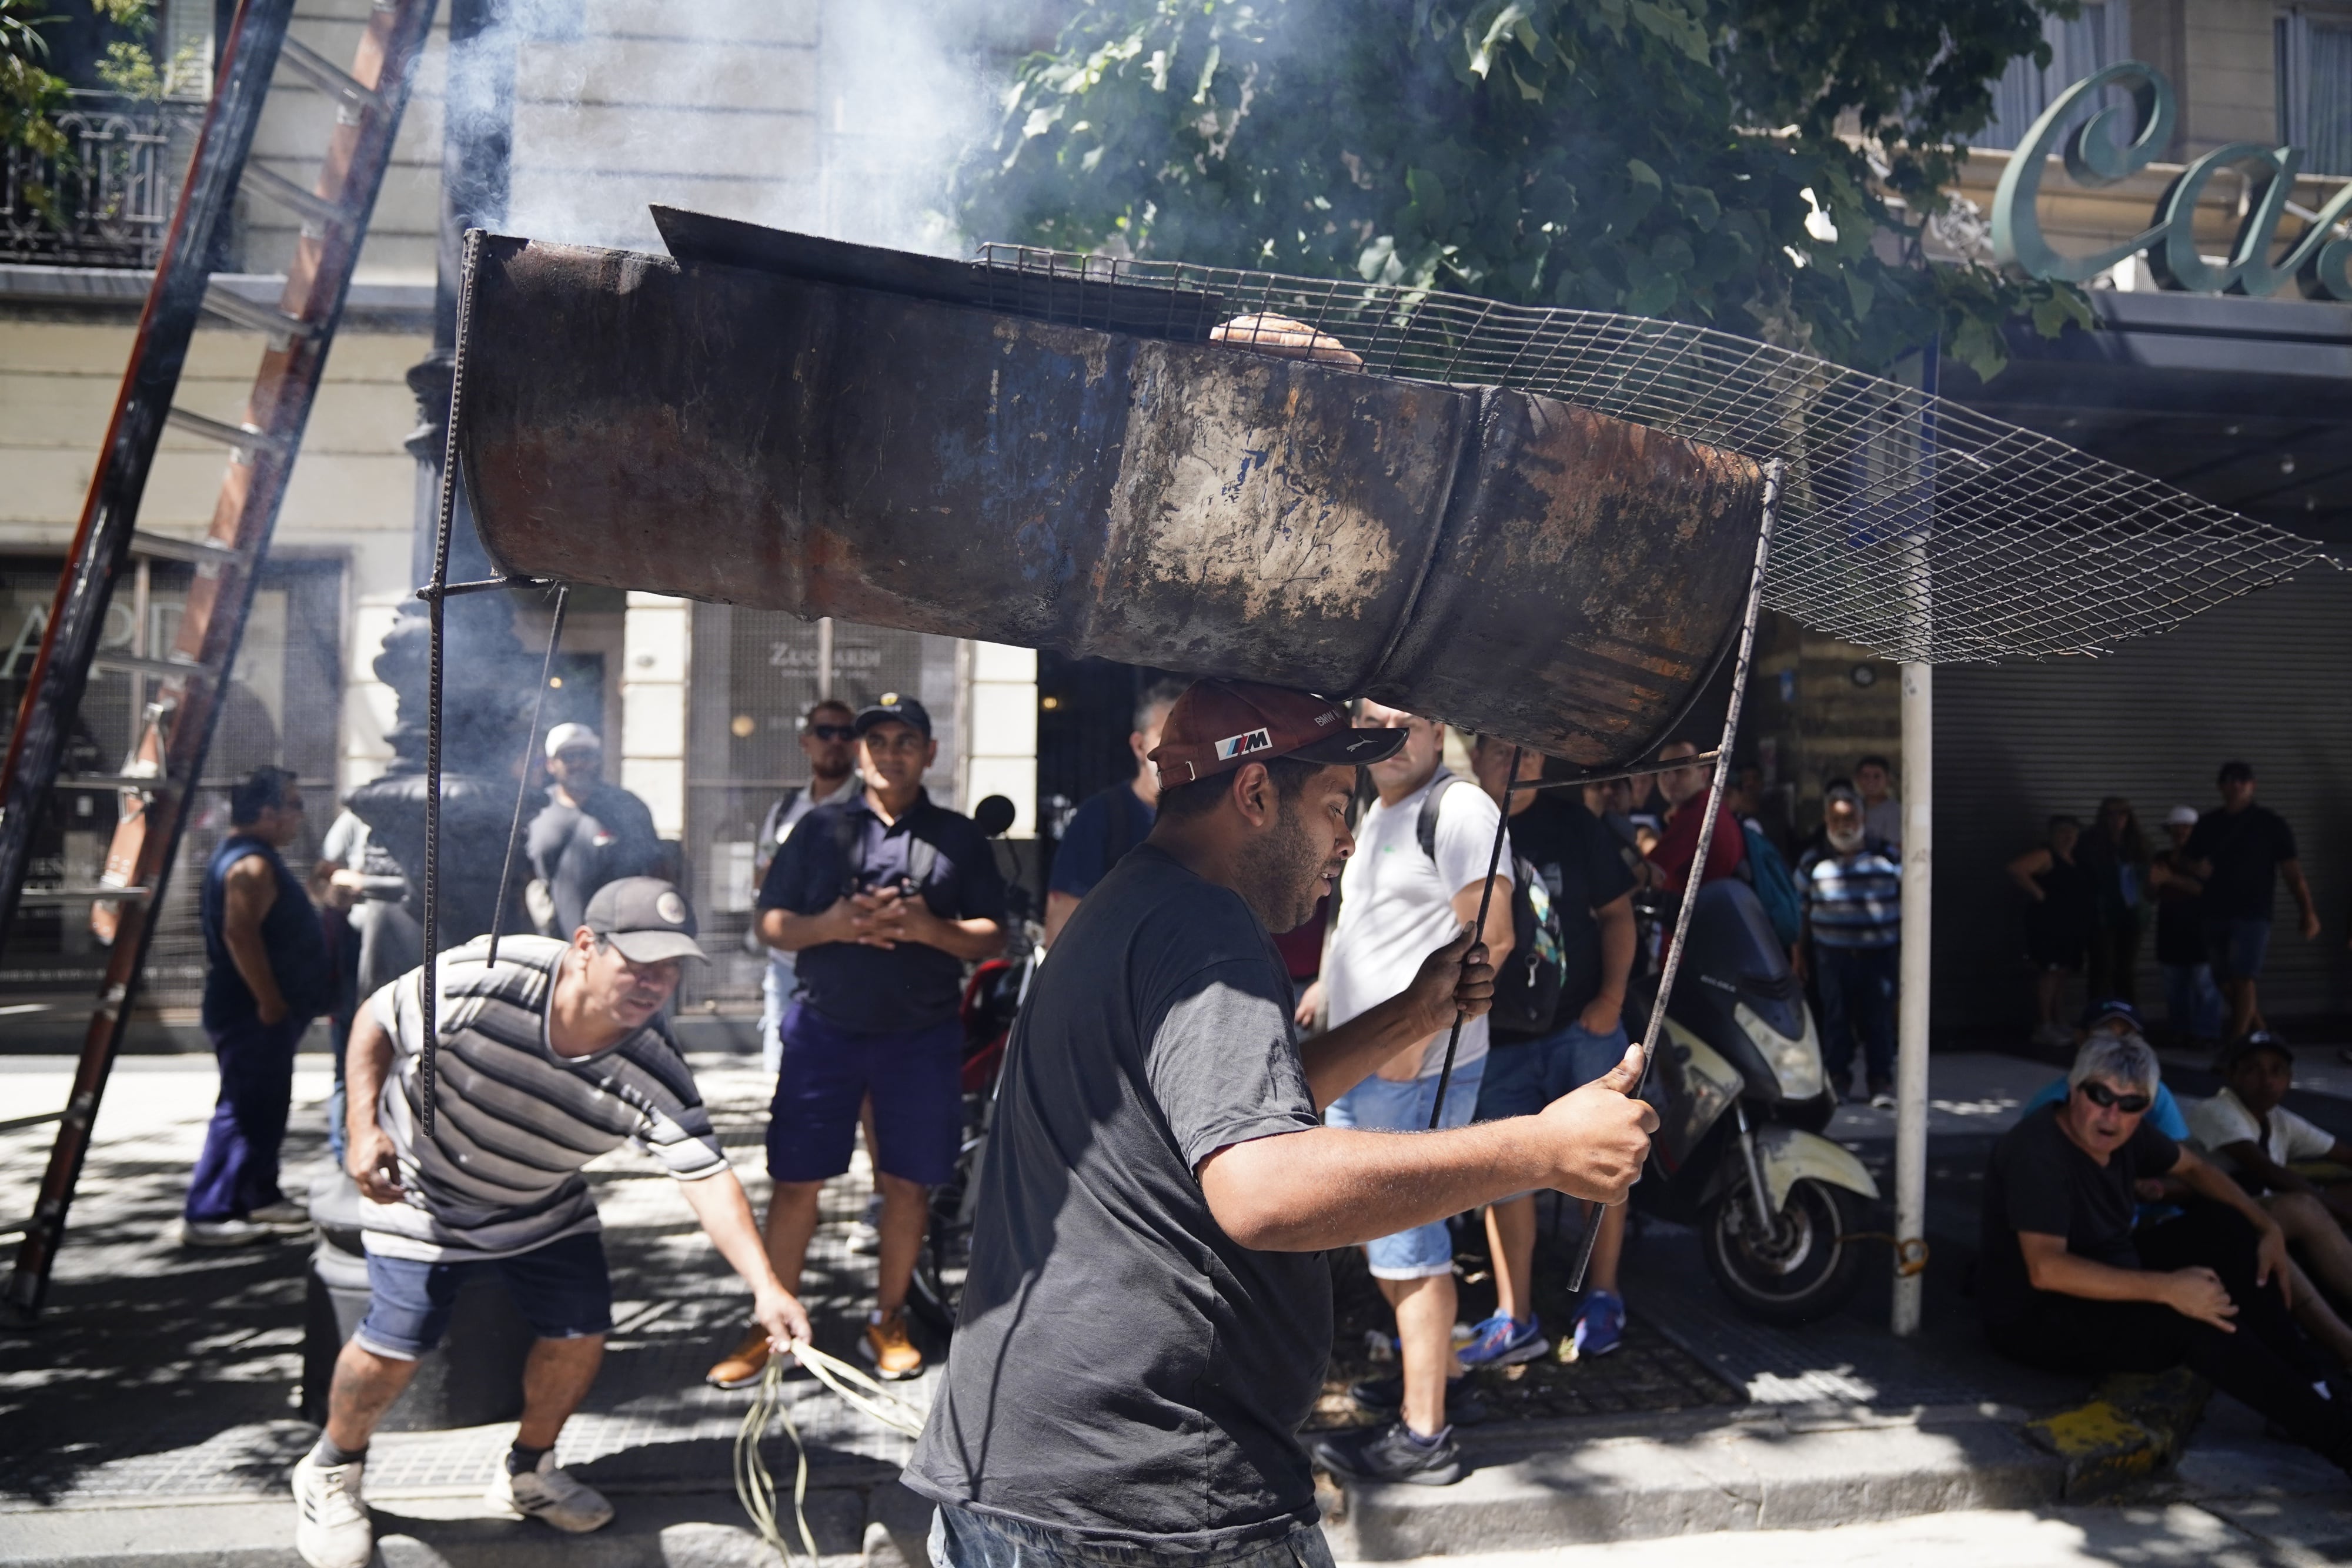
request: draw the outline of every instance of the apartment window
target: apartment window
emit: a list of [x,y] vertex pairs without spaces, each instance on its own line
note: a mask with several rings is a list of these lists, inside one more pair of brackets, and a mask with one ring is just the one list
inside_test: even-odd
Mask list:
[[2352,176],[2352,11],[2313,11],[2297,9],[2280,16],[2275,22],[2278,138],[2284,144],[2304,150],[2304,172]]
[[[1994,86],[1994,113],[1990,122],[1969,140],[1974,147],[2015,149],[2044,110],[2071,86],[2111,64],[2130,57],[2128,6],[2125,0],[2082,4],[2075,18],[2045,16],[2042,34],[2052,54],[2049,66],[2038,68],[2030,56],[2015,58]],[[2075,110],[2069,122],[2089,118],[2097,106],[2085,103]],[[2120,102],[2124,95],[2110,89],[2111,97]]]

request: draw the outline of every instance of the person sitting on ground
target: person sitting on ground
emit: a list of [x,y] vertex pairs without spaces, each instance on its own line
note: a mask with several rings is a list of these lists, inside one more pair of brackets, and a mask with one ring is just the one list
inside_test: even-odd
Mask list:
[[[2154,1372],[2184,1363],[2339,1466],[2352,1469],[2352,1411],[2319,1390],[2340,1371],[2302,1337],[2292,1321],[2286,1240],[2275,1220],[2223,1172],[2146,1122],[2159,1082],[2158,1063],[2143,1041],[2100,1033],[2083,1043],[2069,1076],[2069,1098],[2025,1116],[1993,1146],[1985,1180],[1978,1295],[1988,1339],[2001,1354],[2064,1373]],[[2132,1224],[2139,1181],[2177,1176],[2193,1197],[2181,1217],[2135,1232]]]
[[2352,1146],[2285,1107],[2283,1103],[2293,1082],[2293,1055],[2284,1042],[2263,1030],[2235,1041],[2221,1065],[2225,1086],[2213,1097],[2192,1107],[2188,1117],[2191,1134],[2215,1164],[2257,1195],[2326,1291],[2340,1302],[2352,1302],[2352,1240],[2346,1238],[2343,1223],[2352,1216],[2352,1193],[2339,1186],[2324,1192],[2289,1166],[2295,1161],[2323,1159],[2352,1166]]
[[[2290,1259],[2289,1274],[2294,1320],[2322,1350],[2336,1360],[2352,1365],[2352,1331],[2296,1262]],[[2137,1185],[2137,1226],[2148,1227],[2177,1217],[2191,1194],[2178,1176],[2141,1179]],[[2095,1006],[2084,1020],[2087,1039],[2110,1036],[2147,1044],[2137,1011],[2126,1002],[2111,1001]],[[2192,1136],[2192,1123],[2168,1086],[2159,1083],[2146,1118],[2150,1125],[2177,1143],[2198,1143],[2201,1154],[2211,1146]],[[2064,1103],[2069,1093],[2068,1076],[2062,1073],[2024,1103],[2021,1113],[2028,1115],[2045,1105]],[[2282,1219],[2293,1243],[2295,1232]]]
[[744,1192],[731,1170],[663,1014],[688,959],[700,959],[692,910],[668,882],[630,877],[598,888],[570,941],[508,936],[489,964],[487,937],[443,955],[436,967],[437,1074],[424,1072],[423,967],[384,987],[356,1019],[350,1047],[347,1169],[360,1189],[371,1305],[335,1362],[323,1436],[292,1472],[298,1552],[312,1568],[366,1568],[375,1547],[361,1486],[370,1437],[446,1331],[467,1277],[496,1273],[537,1336],[524,1367],[522,1417],[488,1493],[493,1505],[572,1533],[597,1530],[614,1517],[610,1502],[553,1463],[556,1437],[595,1379],[611,1321],[611,1288],[594,1198],[581,1171],[592,1159],[635,1140],[668,1171],[713,1245],[753,1292],[751,1313],[780,1350],[808,1342],[808,1317],[769,1265]]

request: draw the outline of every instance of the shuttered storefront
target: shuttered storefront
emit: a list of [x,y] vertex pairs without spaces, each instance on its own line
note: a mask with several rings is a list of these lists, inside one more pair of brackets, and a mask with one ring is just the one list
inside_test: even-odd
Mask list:
[[[1935,1022],[1939,1030],[1972,1033],[2030,1023],[2032,1009],[2021,952],[2023,900],[2003,872],[2008,860],[2041,841],[2047,816],[2064,811],[2090,823],[2102,796],[2119,793],[2132,801],[2153,849],[2162,845],[2162,817],[2176,803],[2205,810],[2218,803],[2214,772],[2232,757],[2251,762],[2259,776],[2259,799],[2290,822],[2326,927],[2317,944],[2302,941],[2283,884],[2261,997],[2271,1019],[2352,1010],[2352,956],[2345,949],[2352,910],[2352,574],[2315,569],[2297,581],[2231,601],[2167,635],[2129,643],[2107,658],[1938,669],[1936,679]],[[2142,945],[2139,1000],[2161,1015],[2151,924]]]

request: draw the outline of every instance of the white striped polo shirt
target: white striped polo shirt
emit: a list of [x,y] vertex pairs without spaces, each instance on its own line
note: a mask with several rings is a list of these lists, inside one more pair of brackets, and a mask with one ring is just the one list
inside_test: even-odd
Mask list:
[[430,1143],[421,1143],[422,967],[383,988],[371,1000],[372,1016],[394,1041],[394,1061],[379,1101],[379,1119],[396,1150],[404,1201],[362,1204],[365,1247],[374,1254],[425,1261],[477,1260],[513,1256],[600,1227],[582,1166],[628,1140],[639,1140],[677,1179],[697,1180],[729,1169],[687,1064],[659,1019],[610,1047],[583,1058],[557,1057],[548,1042],[546,1015],[565,944],[550,938],[506,936],[496,966],[486,964],[487,937],[444,954],[439,963],[434,1128]]

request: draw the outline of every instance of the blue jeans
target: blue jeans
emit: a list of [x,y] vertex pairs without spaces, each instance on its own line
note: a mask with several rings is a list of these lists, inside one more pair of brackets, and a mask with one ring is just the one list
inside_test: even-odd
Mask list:
[[[1438,1074],[1431,1073],[1403,1082],[1370,1076],[1334,1102],[1325,1111],[1328,1125],[1382,1131],[1428,1131],[1435,1103]],[[1442,1219],[1376,1239],[1365,1245],[1370,1273],[1377,1279],[1412,1280],[1451,1273],[1453,1266],[1452,1240],[1446,1224]],[[1468,1124],[1474,1117],[1489,1057],[1455,1067],[1447,1090],[1441,1125],[1450,1129]]]
[[1817,939],[1813,949],[1817,961],[1823,1056],[1829,1084],[1842,1095],[1847,1092],[1857,1040],[1864,1053],[1868,1084],[1872,1092],[1893,1085],[1895,1074],[1895,1003],[1899,969],[1899,946],[1843,948],[1823,946]]
[[2209,963],[2191,964],[2166,964],[2161,967],[2169,1021],[2174,1028],[2199,1040],[2219,1040],[2224,1023],[2225,1007]]
[[191,1180],[184,1213],[190,1221],[215,1222],[247,1217],[252,1211],[284,1200],[279,1183],[279,1149],[288,1122],[296,1046],[311,1020],[291,1017],[273,1026],[252,1020],[206,1031],[215,1051],[219,1071],[219,1093]]
[[1475,1120],[1487,1121],[1538,1113],[1550,1103],[1601,1077],[1622,1061],[1630,1044],[1621,1019],[1619,1025],[1607,1035],[1595,1035],[1575,1021],[1551,1034],[1523,1041],[1497,1041],[1491,1047],[1476,1103]]
[[1286,1533],[1276,1537],[1210,1547],[1086,1542],[1053,1530],[943,1504],[936,1510],[928,1544],[931,1568],[1334,1568],[1330,1553],[1319,1524],[1296,1522]]

